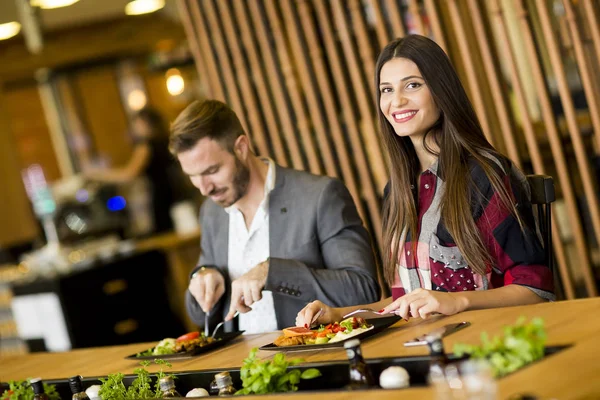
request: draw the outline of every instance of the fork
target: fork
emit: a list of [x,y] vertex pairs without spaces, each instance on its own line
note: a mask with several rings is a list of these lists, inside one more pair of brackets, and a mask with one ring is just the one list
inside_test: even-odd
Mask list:
[[[225,322],[226,321],[221,321],[223,322],[218,323],[213,332],[211,336],[211,337],[213,340],[219,328],[221,328]],[[239,311],[238,311],[234,314],[233,318],[237,317],[239,315]]]
[[342,317],[344,319],[356,314],[363,313],[371,313],[377,315],[389,315],[394,314],[392,315],[397,315],[398,310],[395,310],[386,314],[374,310],[370,308],[361,308],[348,313]]

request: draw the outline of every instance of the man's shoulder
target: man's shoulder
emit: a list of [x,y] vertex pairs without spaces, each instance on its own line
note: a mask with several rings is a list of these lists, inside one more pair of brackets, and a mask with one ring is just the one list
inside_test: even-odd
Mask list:
[[286,183],[291,183],[298,188],[299,186],[317,188],[323,188],[335,181],[342,182],[337,179],[327,176],[320,175],[316,175],[306,171],[302,171],[284,167],[278,166],[278,173],[283,174],[285,179]]

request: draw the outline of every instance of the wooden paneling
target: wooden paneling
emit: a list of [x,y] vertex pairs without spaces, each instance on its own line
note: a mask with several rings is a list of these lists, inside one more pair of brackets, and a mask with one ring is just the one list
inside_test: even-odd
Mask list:
[[[373,80],[375,57],[390,39],[410,33],[424,33],[436,40],[448,53],[470,96],[487,137],[528,173],[554,173],[559,201],[564,202],[569,226],[553,225],[556,259],[569,297],[596,294],[590,255],[600,234],[600,206],[597,180],[591,167],[591,157],[598,157],[600,142],[597,89],[600,79],[596,65],[600,55],[600,30],[594,1],[562,0],[564,7],[549,7],[546,0],[500,0],[496,1],[452,0],[442,2],[431,0],[270,0],[179,0],[199,71],[208,70],[212,93],[229,104],[244,118],[257,111],[268,119],[261,125],[268,140],[285,142],[288,152],[283,163],[281,152],[276,153],[278,163],[340,177],[346,182],[376,242],[381,243],[381,191],[388,178],[386,157],[381,148],[376,125]],[[571,98],[573,91],[582,91],[591,109],[576,108]],[[248,127],[254,135],[261,124],[250,122]],[[566,116],[554,115],[560,102]],[[579,118],[582,114],[589,121],[584,129]],[[532,73],[522,74],[523,60]],[[231,65],[244,74],[231,74]],[[332,160],[349,165],[332,166]],[[578,204],[585,203],[588,209],[582,211]],[[235,26],[242,37],[234,37]],[[245,74],[254,78],[249,85]],[[592,227],[585,236],[584,227]]]
[[123,165],[130,159],[132,143],[127,133],[129,128],[117,84],[116,72],[113,66],[106,66],[82,71],[77,73],[73,78],[74,83],[85,121],[98,156],[102,158],[112,167]]
[[40,164],[48,181],[53,181],[61,177],[56,157],[53,148],[49,130],[46,122],[38,88],[35,84],[11,88],[4,93],[4,102],[6,114],[8,118],[10,130],[16,146],[20,169],[24,169],[33,164]]
[[10,103],[0,90],[0,181],[3,187],[0,197],[0,248],[32,240],[39,234],[39,228],[34,219],[32,210],[21,179],[20,161],[15,150],[16,146],[15,138],[12,133],[7,107]]

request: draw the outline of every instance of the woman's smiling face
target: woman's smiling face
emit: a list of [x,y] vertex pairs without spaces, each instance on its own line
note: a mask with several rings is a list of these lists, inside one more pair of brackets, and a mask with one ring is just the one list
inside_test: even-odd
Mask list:
[[392,58],[381,67],[379,84],[380,96],[380,110],[391,125],[398,136],[408,136],[413,139],[421,137],[432,127],[439,118],[441,112],[434,101],[430,91],[417,66],[413,61],[405,58]]

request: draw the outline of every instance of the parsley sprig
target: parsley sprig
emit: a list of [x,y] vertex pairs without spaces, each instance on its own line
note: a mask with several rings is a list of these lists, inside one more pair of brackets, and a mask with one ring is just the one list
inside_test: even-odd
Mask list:
[[248,358],[246,358],[240,372],[243,385],[243,389],[237,391],[235,395],[248,394],[260,394],[281,392],[298,391],[298,385],[301,379],[311,379],[321,376],[320,370],[313,368],[307,369],[302,372],[299,369],[287,370],[289,366],[295,366],[305,361],[299,358],[288,360],[282,352],[275,355],[272,361],[265,361],[257,360],[256,355],[259,349],[253,348],[250,353]]
[[[161,392],[158,381],[162,378],[168,376],[176,378],[172,375],[164,373],[162,366],[157,374],[157,378],[153,390],[152,383],[152,379],[146,367],[151,363],[147,361],[140,362],[141,368],[136,368],[133,373],[138,375],[128,388],[125,387],[123,380],[125,375],[121,373],[112,374],[105,378],[99,379],[102,383],[99,393],[103,400],[124,400],[145,399],[161,397]],[[155,359],[153,363],[170,368],[171,364],[164,360],[159,359]]]
[[466,354],[470,355],[471,358],[488,360],[491,365],[495,377],[500,377],[517,370],[525,365],[543,357],[546,339],[546,334],[542,318],[533,318],[530,323],[525,323],[525,317],[520,317],[515,325],[505,327],[503,335],[493,337],[491,340],[486,332],[482,332],[481,337],[482,344],[480,346],[463,344],[455,344],[454,349],[454,353],[459,356]]
[[[34,397],[34,392],[27,379],[23,381],[9,381],[9,389],[4,391],[0,396],[0,400],[32,400]],[[60,396],[56,391],[55,385],[43,383],[44,391],[48,396],[52,400],[60,400]]]

